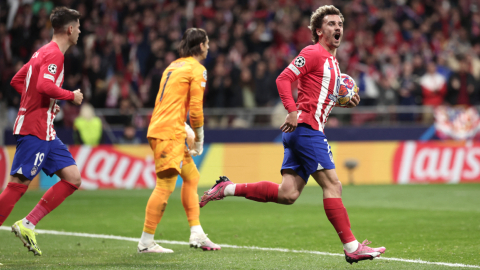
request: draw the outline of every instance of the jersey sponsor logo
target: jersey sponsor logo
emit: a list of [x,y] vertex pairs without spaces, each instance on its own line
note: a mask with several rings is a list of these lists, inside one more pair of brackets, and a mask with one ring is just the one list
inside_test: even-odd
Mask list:
[[35,52],[32,57],[33,58],[37,58],[39,54],[39,52]]
[[294,72],[297,76],[301,73],[294,65],[290,64],[288,67],[290,70]]
[[205,69],[203,73],[203,77],[206,81],[207,79],[207,72]]
[[306,62],[304,57],[303,56],[299,56],[295,59],[294,63],[296,67],[300,67],[299,68],[304,66]]

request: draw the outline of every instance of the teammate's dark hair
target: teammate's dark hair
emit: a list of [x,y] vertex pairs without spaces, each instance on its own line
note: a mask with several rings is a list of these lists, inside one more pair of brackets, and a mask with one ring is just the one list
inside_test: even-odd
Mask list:
[[344,22],[344,18],[340,11],[335,6],[331,5],[325,5],[320,7],[315,11],[313,13],[310,20],[310,24],[309,28],[312,32],[312,40],[315,44],[319,42],[319,37],[316,31],[317,29],[321,29],[322,27],[323,21],[325,16],[328,15],[339,15],[342,21],[343,22]]
[[75,22],[77,22],[81,16],[81,15],[78,11],[64,7],[58,7],[54,9],[53,9],[50,16],[50,20],[55,33],[63,31],[64,27],[70,23]]
[[198,55],[201,55],[202,52],[200,46],[201,43],[205,43],[207,39],[207,34],[204,29],[198,28],[190,28],[186,30],[178,47],[178,50],[180,57],[186,57]]

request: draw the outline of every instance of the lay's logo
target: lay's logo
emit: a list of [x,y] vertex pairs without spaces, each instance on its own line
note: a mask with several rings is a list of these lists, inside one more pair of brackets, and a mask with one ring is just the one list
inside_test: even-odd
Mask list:
[[445,183],[478,182],[480,179],[480,144],[472,142],[425,142],[407,141],[401,143],[395,154],[393,162],[394,166],[393,176],[395,183],[401,184],[414,183]]

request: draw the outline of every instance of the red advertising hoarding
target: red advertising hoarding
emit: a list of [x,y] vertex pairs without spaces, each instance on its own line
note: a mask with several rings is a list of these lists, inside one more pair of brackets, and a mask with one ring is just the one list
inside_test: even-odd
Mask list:
[[399,143],[393,162],[393,176],[394,182],[399,184],[414,183],[451,183],[478,182],[480,179],[480,143],[471,141],[467,142],[425,142],[408,141]]

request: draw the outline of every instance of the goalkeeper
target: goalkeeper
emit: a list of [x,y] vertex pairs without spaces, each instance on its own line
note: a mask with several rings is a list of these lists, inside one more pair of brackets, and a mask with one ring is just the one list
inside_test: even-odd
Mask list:
[[[157,178],[156,185],[147,203],[144,227],[138,246],[138,253],[170,253],[174,251],[162,247],[154,242],[154,234],[166,208],[169,196],[174,190],[178,175],[182,176],[183,182],[181,193],[181,198],[191,230],[191,235],[189,241],[191,247],[199,247],[205,250],[220,250],[219,246],[210,241],[200,226],[197,187],[200,176],[191,156],[201,155],[203,151],[204,134],[203,99],[207,76],[207,70],[198,62],[206,58],[209,47],[209,42],[207,34],[203,29],[195,28],[186,29],[178,49],[181,58],[174,61],[164,71],[147,135],[150,146],[154,153],[155,165]],[[195,134],[195,141],[191,149],[187,149],[185,142],[187,135],[186,128],[191,128],[185,123],[188,111],[190,111],[190,122]]]

